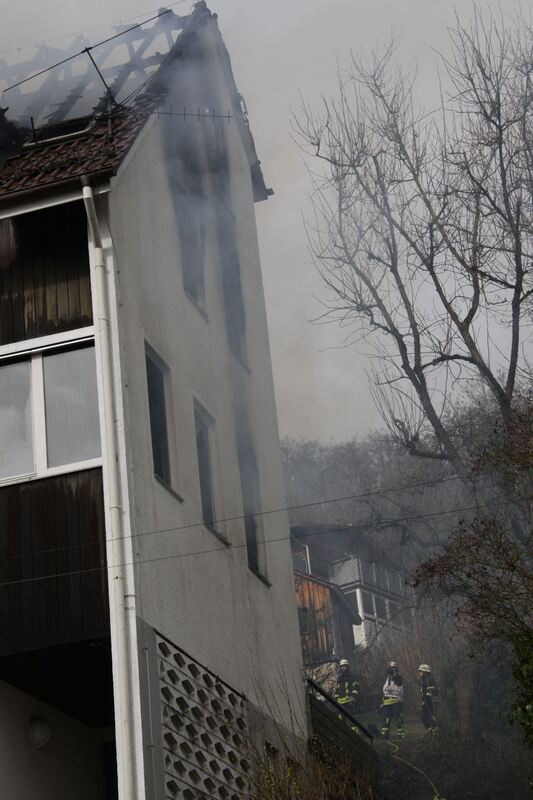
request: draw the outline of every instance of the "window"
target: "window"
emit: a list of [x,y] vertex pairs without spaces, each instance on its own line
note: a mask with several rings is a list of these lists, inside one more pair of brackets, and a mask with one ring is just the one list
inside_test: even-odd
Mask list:
[[96,380],[95,349],[91,347],[43,356],[43,364],[48,465],[53,466],[92,459],[100,456],[100,439]]
[[195,409],[195,425],[200,494],[202,515],[202,520],[207,527],[214,530],[215,526],[215,518],[211,461],[209,429],[211,422],[206,411],[196,404]]
[[373,597],[370,593],[363,591],[362,594],[362,598],[363,610],[365,615],[374,616],[374,610]]
[[178,232],[181,257],[183,288],[188,297],[201,309],[205,311],[205,282],[204,278],[207,207],[204,185],[205,165],[205,143],[201,128],[185,125],[180,132],[180,137],[176,138],[173,123],[168,128],[169,137],[166,142],[168,162],[171,166],[169,172],[169,184],[172,196]]
[[365,560],[361,559],[362,579],[363,583],[371,586],[375,584],[374,577],[374,564]]
[[200,308],[205,309],[205,290],[204,273],[206,205],[201,187],[197,187],[195,191],[186,192],[182,191],[175,201],[177,212],[181,254],[183,281],[184,290],[189,296]]
[[402,578],[399,572],[395,570],[389,569],[389,577],[390,589],[393,593],[397,594],[401,594],[402,590]]
[[0,480],[33,475],[46,475],[68,465],[87,465],[100,457],[101,449],[94,346],[34,353],[16,361],[0,362]]
[[402,621],[401,620],[401,610],[399,604],[389,601],[389,613],[390,617],[393,627],[397,628],[401,628]]
[[[0,346],[92,326],[92,310],[87,242],[87,221],[82,202],[76,201],[0,220]],[[58,232],[61,232],[61,246],[58,248]]]
[[169,370],[158,357],[151,351],[146,351],[146,366],[152,451],[154,475],[170,487],[171,482],[168,435],[165,382],[165,373]]
[[32,433],[32,405],[31,400],[30,361],[25,361],[1,366],[0,371],[0,479],[12,476],[28,474],[34,471],[34,463]]
[[385,620],[387,616],[387,612],[386,603],[384,599],[375,595],[374,599],[376,611],[376,616],[381,620]]
[[230,168],[225,135],[224,123],[219,119],[214,119],[210,128],[209,149],[209,169],[215,197],[217,227],[228,343],[231,350],[241,360],[246,360],[245,334],[245,312],[242,287],[240,262],[237,244],[237,234],[235,220],[232,209],[230,182]]
[[239,464],[243,504],[245,535],[248,563],[249,567],[257,573],[262,573],[260,561],[258,527],[256,516],[260,510],[259,472],[254,449],[250,440],[247,438],[239,443]]
[[383,564],[377,563],[373,566],[375,567],[376,585],[379,588],[385,591],[388,591],[387,569]]

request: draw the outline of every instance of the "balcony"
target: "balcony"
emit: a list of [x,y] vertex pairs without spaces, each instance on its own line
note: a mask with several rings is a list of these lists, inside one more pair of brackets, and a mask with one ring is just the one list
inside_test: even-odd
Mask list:
[[77,719],[96,727],[110,724],[113,717],[104,519],[101,468],[97,468],[0,487],[0,679]]

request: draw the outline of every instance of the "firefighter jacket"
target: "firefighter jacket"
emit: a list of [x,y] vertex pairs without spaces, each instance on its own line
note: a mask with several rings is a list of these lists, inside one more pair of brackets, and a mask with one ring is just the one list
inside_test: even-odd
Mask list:
[[383,688],[383,699],[382,706],[392,705],[403,702],[404,696],[404,692],[403,677],[398,673],[387,676]]
[[340,705],[355,703],[360,690],[360,686],[351,673],[349,672],[338,675],[334,698]]
[[421,695],[423,700],[430,696],[433,700],[438,695],[438,691],[431,673],[423,673],[419,680],[419,686]]

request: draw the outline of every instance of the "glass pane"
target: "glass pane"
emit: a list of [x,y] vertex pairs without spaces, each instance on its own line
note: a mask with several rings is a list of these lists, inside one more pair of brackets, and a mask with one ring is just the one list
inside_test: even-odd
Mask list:
[[30,379],[30,362],[11,364],[0,367],[0,478],[26,474],[33,472],[34,468],[33,455]]
[[158,477],[170,487],[171,482],[169,452],[168,445],[167,416],[165,398],[165,384],[163,372],[153,360],[147,355],[146,360],[150,423],[152,443],[152,450],[154,473]]
[[372,595],[368,593],[363,591],[362,593],[363,609],[365,615],[369,615],[374,616],[374,610],[373,599]]
[[387,572],[386,567],[381,564],[377,563],[375,565],[375,569],[376,585],[380,588],[386,591],[388,590],[387,576]]
[[373,564],[364,560],[361,561],[362,571],[362,579],[364,584],[370,585],[374,585],[374,573]]
[[396,594],[401,594],[402,590],[402,579],[399,572],[389,569],[389,574],[390,590]]
[[202,520],[209,528],[214,528],[215,518],[214,509],[209,438],[208,426],[198,413],[195,413],[196,439],[202,512]]
[[55,466],[82,461],[100,456],[101,450],[100,441],[94,348],[84,348],[76,350],[48,355],[43,358],[48,460],[48,466]]
[[376,596],[375,598],[375,602],[376,614],[379,619],[386,619],[386,604],[384,599]]

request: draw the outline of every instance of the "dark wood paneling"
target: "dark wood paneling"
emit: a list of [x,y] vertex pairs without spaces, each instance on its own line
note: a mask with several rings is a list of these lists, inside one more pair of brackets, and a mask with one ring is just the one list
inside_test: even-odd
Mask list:
[[85,214],[81,203],[75,202],[0,221],[0,345],[86,326],[92,324],[90,281]]
[[101,469],[94,469],[51,478],[8,486],[0,489],[0,656],[70,642],[80,641],[107,635],[109,627],[105,561],[105,541]]
[[305,630],[300,630],[304,666],[313,666],[331,660],[334,649],[332,606],[329,588],[319,583],[297,575],[295,580],[297,603],[298,608],[306,613],[300,613],[300,624],[305,619]]

